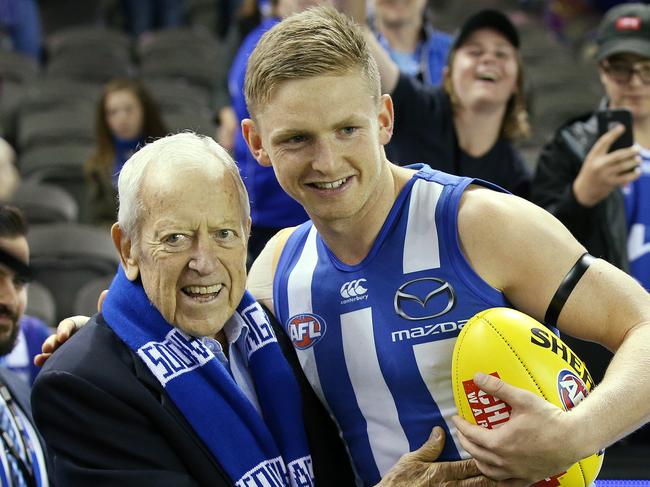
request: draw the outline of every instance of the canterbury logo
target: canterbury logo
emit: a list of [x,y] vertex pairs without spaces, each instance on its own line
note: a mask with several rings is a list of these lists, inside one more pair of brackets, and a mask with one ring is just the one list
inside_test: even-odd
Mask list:
[[366,294],[368,290],[362,284],[366,282],[366,279],[362,278],[344,283],[340,290],[340,295],[344,298],[350,298]]

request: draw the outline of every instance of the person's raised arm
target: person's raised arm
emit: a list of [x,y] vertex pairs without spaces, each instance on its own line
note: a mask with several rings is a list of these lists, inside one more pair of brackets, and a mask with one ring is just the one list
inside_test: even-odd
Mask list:
[[345,13],[349,16],[356,22],[363,27],[364,36],[372,54],[376,61],[378,66],[380,76],[382,93],[386,93],[391,94],[397,85],[399,77],[399,68],[391,58],[387,52],[381,45],[367,24],[366,13],[366,0],[339,0],[338,4],[341,11]]
[[[595,341],[616,352],[603,380],[590,395],[569,413],[556,408],[537,396],[509,385],[496,378],[480,377],[478,385],[484,390],[510,403],[513,408],[511,419],[497,430],[487,430],[455,417],[461,444],[475,459],[482,472],[495,479],[518,479],[530,483],[556,474],[577,461],[601,450],[650,420],[650,295],[629,276],[602,260],[595,260],[575,286],[559,314],[558,325],[561,331],[585,340]],[[459,235],[463,249],[472,266],[485,280],[504,293],[513,306],[542,322],[553,296],[565,276],[585,250],[554,217],[532,204],[510,195],[499,194],[483,189],[471,189],[464,195],[459,214]],[[625,397],[625,401],[611,401],[618,397]]]

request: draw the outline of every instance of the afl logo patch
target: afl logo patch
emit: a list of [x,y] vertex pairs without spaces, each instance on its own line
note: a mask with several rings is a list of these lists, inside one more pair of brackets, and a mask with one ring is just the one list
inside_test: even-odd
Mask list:
[[588,389],[582,380],[572,372],[566,369],[560,371],[558,375],[558,392],[563,406],[566,411],[570,410],[582,401],[588,394]]
[[304,313],[291,317],[288,321],[286,327],[289,336],[295,347],[302,350],[309,348],[319,341],[324,336],[326,329],[325,321],[320,317],[314,314]]

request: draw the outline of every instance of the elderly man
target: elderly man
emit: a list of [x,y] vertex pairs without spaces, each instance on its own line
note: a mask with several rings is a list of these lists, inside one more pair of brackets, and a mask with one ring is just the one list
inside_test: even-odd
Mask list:
[[[2,485],[16,485],[49,486],[43,446],[32,424],[27,384],[16,373],[0,367],[0,427],[2,434],[0,438],[0,477]],[[3,359],[15,346],[27,300],[27,284],[31,276],[29,265],[29,247],[25,236],[27,229],[26,221],[18,209],[5,205],[0,205],[0,355]]]
[[282,355],[262,309],[244,292],[246,245],[250,224],[248,199],[234,163],[223,149],[210,139],[186,133],[163,138],[141,149],[126,164],[119,177],[120,216],[111,233],[122,262],[103,306],[103,313],[96,316],[49,360],[34,384],[32,399],[35,420],[53,454],[55,478],[63,485],[178,486],[230,486],[235,485],[312,486],[311,461],[302,424],[301,405],[296,383]]

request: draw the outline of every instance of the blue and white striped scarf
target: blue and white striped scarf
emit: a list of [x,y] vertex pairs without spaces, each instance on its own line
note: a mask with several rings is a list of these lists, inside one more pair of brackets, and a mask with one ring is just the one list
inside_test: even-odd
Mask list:
[[269,486],[276,487],[308,487],[314,485],[312,465],[303,424],[302,409],[298,386],[290,368],[283,356],[266,314],[247,291],[231,319],[242,320],[248,325],[249,331],[246,343],[250,370],[259,400],[263,419],[235,382],[227,369],[200,340],[172,327],[149,301],[139,280],[131,283],[120,268],[112,284],[103,308],[103,314],[108,324],[124,343],[137,353],[164,388],[166,392],[214,456],[238,487]]

